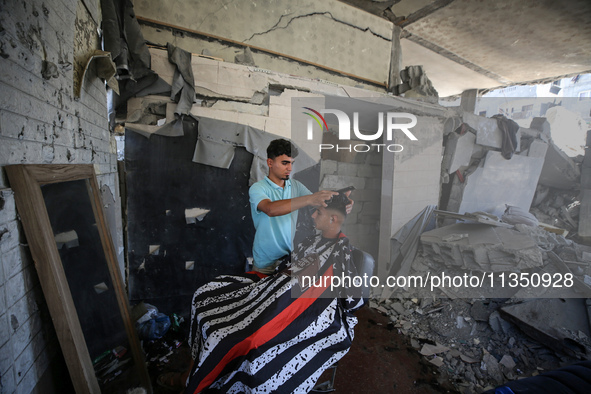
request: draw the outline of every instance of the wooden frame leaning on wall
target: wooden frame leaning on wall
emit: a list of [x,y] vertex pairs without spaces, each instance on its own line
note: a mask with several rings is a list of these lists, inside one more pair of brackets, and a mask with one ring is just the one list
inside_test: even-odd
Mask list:
[[125,332],[132,357],[137,377],[148,393],[152,392],[143,354],[129,311],[128,302],[111,237],[108,230],[93,165],[49,165],[13,165],[5,167],[11,187],[14,192],[17,210],[21,220],[30,250],[69,372],[75,389],[77,393],[100,393],[101,389],[94,368],[64,268],[42,191],[42,187],[46,185],[76,181],[84,181],[94,216],[91,226],[96,225],[106,262],[95,262],[107,265],[111,281],[112,289],[115,294]]

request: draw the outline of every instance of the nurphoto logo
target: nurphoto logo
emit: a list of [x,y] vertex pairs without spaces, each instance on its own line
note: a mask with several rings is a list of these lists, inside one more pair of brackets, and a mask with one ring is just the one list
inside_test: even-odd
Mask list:
[[[381,139],[384,133],[384,118],[386,119],[385,136],[385,140],[389,142],[393,140],[394,132],[398,130],[404,133],[410,140],[415,141],[419,139],[409,130],[417,124],[417,119],[415,115],[409,113],[387,112],[384,117],[383,111],[377,114],[378,125],[376,133],[370,134],[366,134],[361,131],[359,127],[359,112],[353,112],[353,127],[351,127],[351,121],[348,115],[343,111],[335,109],[325,109],[318,111],[310,107],[302,107],[311,112],[302,112],[312,118],[307,121],[307,140],[313,140],[314,132],[314,121],[319,127],[321,132],[326,128],[328,131],[328,123],[323,115],[330,114],[336,117],[338,124],[338,137],[339,141],[351,141],[351,129],[356,138],[363,141],[375,141]],[[392,152],[402,152],[403,146],[399,144],[373,143],[368,143],[343,145],[325,144],[323,143],[319,145],[319,151],[327,150],[364,152],[368,152],[374,148],[379,152],[383,149]],[[404,120],[405,122],[399,123]]]

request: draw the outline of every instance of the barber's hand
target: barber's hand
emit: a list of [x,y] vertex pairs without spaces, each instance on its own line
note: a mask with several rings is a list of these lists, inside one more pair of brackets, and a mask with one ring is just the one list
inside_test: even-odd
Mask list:
[[355,201],[349,198],[352,191],[349,191],[344,193],[349,199],[350,203],[346,206],[346,211],[347,215],[351,213],[353,208],[354,202]]
[[319,206],[326,207],[327,205],[325,201],[329,200],[331,199],[333,195],[337,195],[340,193],[332,191],[322,190],[310,195],[310,205],[315,206]]

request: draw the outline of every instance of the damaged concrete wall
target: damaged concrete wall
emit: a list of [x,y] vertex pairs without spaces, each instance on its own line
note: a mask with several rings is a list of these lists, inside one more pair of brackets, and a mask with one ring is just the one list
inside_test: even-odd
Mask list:
[[[80,98],[75,98],[74,91],[75,69],[85,62],[85,56],[90,49],[98,49],[97,29],[99,25],[98,1],[43,1],[34,0],[17,2],[4,2],[0,14],[0,55],[3,59],[0,71],[0,166],[15,164],[94,164],[100,186],[109,190],[117,202],[114,206],[119,230],[121,217],[116,169],[115,142],[110,135],[107,122],[107,102],[105,85],[96,75],[93,68],[87,71]],[[31,392],[48,376],[50,363],[56,363],[60,350],[31,256],[17,216],[14,195],[3,170],[0,182],[0,381],[2,392]],[[122,245],[120,232],[116,240],[116,245]]]
[[390,262],[391,244],[391,238],[411,219],[429,205],[437,205],[439,199],[441,162],[442,158],[443,126],[445,113],[443,108],[433,105],[423,104],[418,113],[423,116],[417,116],[417,126],[412,130],[419,140],[409,143],[405,136],[398,135],[394,142],[402,145],[406,148],[400,153],[394,153],[384,152],[383,159],[381,208],[379,256],[379,272],[382,276],[386,271],[386,264]]
[[[292,98],[333,96],[342,97],[367,97],[386,98],[386,95],[360,88],[250,67],[245,65],[229,63],[193,55],[191,61],[197,99],[190,111],[192,116],[209,118],[242,124],[283,137],[292,139],[314,159],[318,161],[320,157],[317,145],[318,141],[307,141],[304,134],[292,133]],[[175,102],[164,96],[134,98],[128,101],[126,127],[147,132],[154,132],[159,128],[156,121],[169,122],[174,120]],[[150,51],[152,59],[152,68],[166,83],[172,83],[175,68],[169,61],[166,51],[152,48]],[[148,101],[153,105],[170,106],[168,112],[155,116],[142,118],[148,111]],[[316,142],[316,148],[311,148]]]
[[515,136],[516,144],[510,153],[505,152],[503,133],[499,127],[496,119],[478,116],[464,111],[457,120],[459,126],[447,135],[442,174],[442,182],[446,184],[451,177],[451,188],[443,198],[442,209],[463,214],[481,211],[501,217],[507,204],[529,211],[547,154],[549,141],[547,136],[539,130],[522,128],[515,124],[516,130]]
[[[313,160],[321,163],[320,188],[337,189],[352,185],[358,189],[351,194],[356,203],[352,215],[348,218],[345,230],[355,246],[370,252],[378,261],[389,262],[390,237],[410,219],[429,205],[436,205],[439,197],[439,177],[441,170],[442,142],[445,119],[454,113],[436,104],[404,99],[355,87],[337,84],[205,58],[199,55],[192,55],[191,62],[197,98],[189,112],[199,120],[214,119],[252,127],[278,136],[291,139]],[[308,140],[306,124],[308,117],[302,114],[303,108],[312,107],[317,110],[337,108],[342,104],[349,111],[362,111],[365,118],[376,122],[363,128],[365,135],[372,135],[376,130],[378,113],[394,112],[416,114],[418,124],[412,129],[419,141],[413,141],[398,129],[393,140],[380,140],[383,146],[404,146],[404,151],[381,156],[387,148],[355,151],[350,146],[357,145],[355,140],[347,141],[349,148],[333,150],[331,155],[318,149],[320,144],[338,145],[338,139],[333,132],[313,133],[312,140]],[[160,125],[173,123],[176,104],[166,96],[150,96],[128,100],[126,128],[146,134],[158,132]],[[172,83],[174,69],[165,51],[152,48],[152,68],[167,83]],[[294,167],[294,173],[304,169],[299,167],[302,160],[299,156]],[[336,117],[327,117],[328,123],[334,122]],[[408,119],[403,119],[402,124],[408,123]]]
[[[367,88],[384,90],[388,79],[392,42],[392,23],[335,0],[321,2],[305,1],[295,3],[286,0],[255,2],[238,2],[178,1],[174,5],[148,0],[138,0],[133,3],[145,38],[154,44],[165,45],[169,42],[193,53],[205,53],[234,63],[235,56],[243,53],[242,43],[264,49],[252,51],[253,65],[270,70],[351,85],[361,84]],[[235,42],[234,44],[168,28],[167,24],[191,31],[196,31]],[[158,24],[146,24],[141,18],[153,20]],[[359,77],[350,79],[346,74]],[[291,59],[283,57],[278,54],[288,55]],[[293,60],[302,58],[302,62]]]

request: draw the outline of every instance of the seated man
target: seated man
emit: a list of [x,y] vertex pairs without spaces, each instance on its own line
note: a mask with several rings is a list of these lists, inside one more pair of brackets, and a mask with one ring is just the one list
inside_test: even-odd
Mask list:
[[[345,287],[332,291],[330,281],[320,279],[348,275],[352,277],[356,275],[348,239],[340,231],[345,218],[348,199],[344,194],[334,196],[325,207],[319,207],[313,214],[315,226],[322,233],[308,238],[295,248],[290,259],[286,257],[273,274],[248,273],[240,276],[221,276],[196,290],[193,300],[189,342],[194,362],[188,380],[187,393],[212,392],[264,392],[307,393],[312,389],[322,372],[343,357],[350,348],[357,319],[351,312],[363,306],[363,299],[358,295],[359,289]],[[293,272],[297,270],[318,278],[304,287]]]

